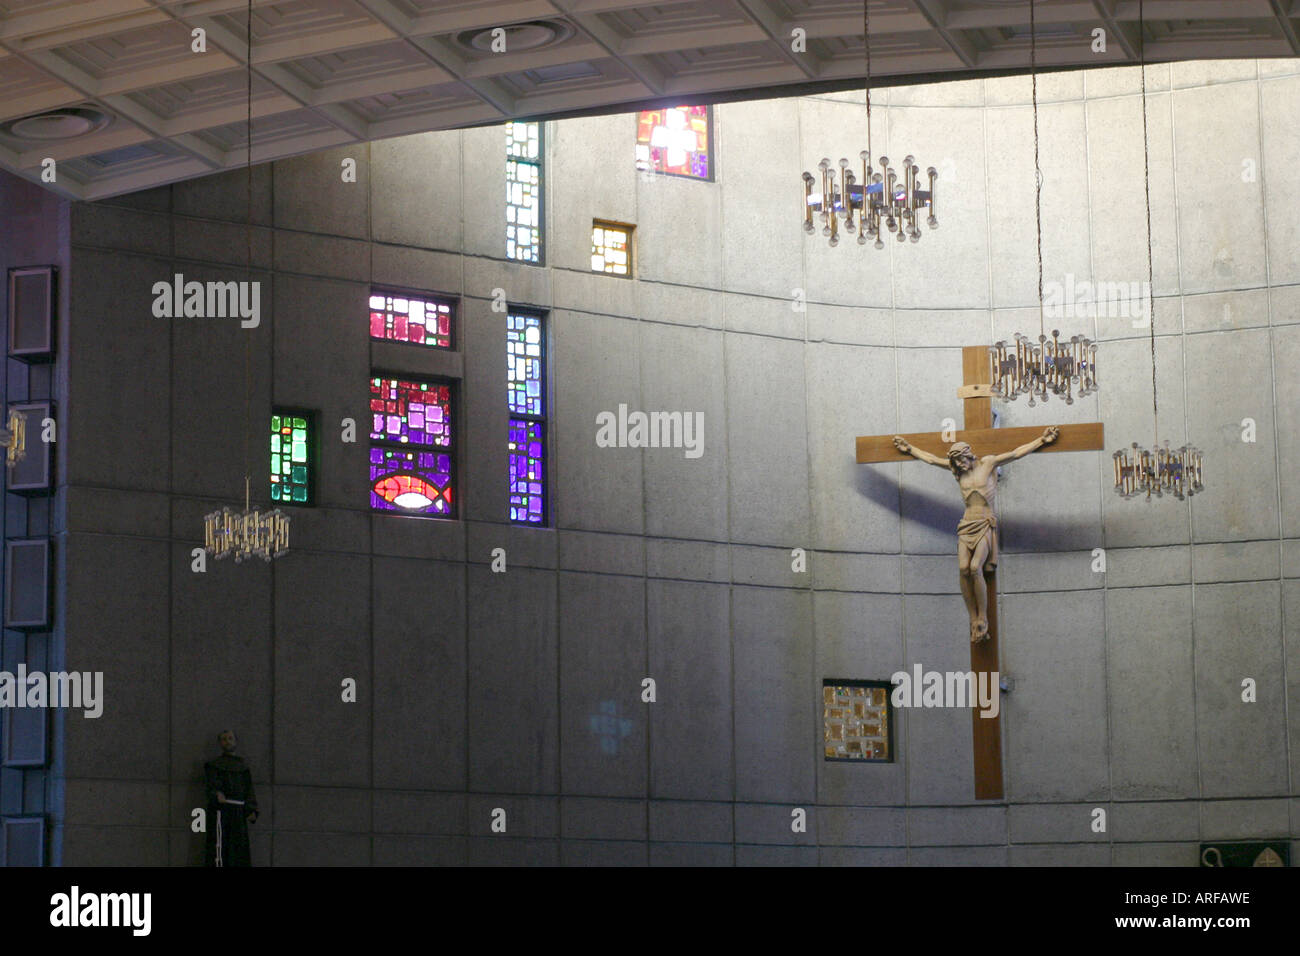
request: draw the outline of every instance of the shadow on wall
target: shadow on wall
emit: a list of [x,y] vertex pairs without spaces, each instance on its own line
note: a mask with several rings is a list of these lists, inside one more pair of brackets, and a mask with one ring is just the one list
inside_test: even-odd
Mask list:
[[[911,520],[944,534],[953,536],[963,513],[961,506],[948,496],[938,496],[909,487],[903,492],[901,503],[899,484],[876,468],[859,465],[855,483],[859,495],[894,513],[902,513],[904,520]],[[1035,531],[1040,540],[1073,540],[1072,536],[1077,535],[1093,525],[1079,522],[1051,522],[1043,518],[1036,518],[1034,522]],[[1004,540],[1007,532],[1005,526],[1001,531]]]

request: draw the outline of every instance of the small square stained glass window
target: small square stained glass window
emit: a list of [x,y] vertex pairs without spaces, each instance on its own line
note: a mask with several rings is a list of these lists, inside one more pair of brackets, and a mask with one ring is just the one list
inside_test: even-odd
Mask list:
[[639,112],[636,148],[636,162],[640,170],[709,181],[713,180],[711,110],[710,106],[681,106],[671,108],[643,111]]
[[634,227],[630,225],[597,220],[593,222],[591,264],[592,271],[631,278],[633,265],[632,260],[632,234]]

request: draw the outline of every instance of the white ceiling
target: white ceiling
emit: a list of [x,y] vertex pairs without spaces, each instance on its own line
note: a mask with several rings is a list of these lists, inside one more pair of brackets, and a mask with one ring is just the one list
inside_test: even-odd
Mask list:
[[[599,109],[629,108],[655,100],[697,102],[756,89],[761,95],[860,82],[863,73],[862,0],[317,0],[253,0],[253,162],[349,143],[418,132]],[[246,0],[0,0],[0,122],[60,107],[91,105],[111,114],[114,122],[96,132],[58,143],[23,141],[0,127],[0,166],[37,181],[44,157],[58,161],[56,189],[74,198],[100,198],[241,165],[246,161]],[[1025,69],[1029,61],[1028,0],[872,0],[872,74],[897,80]],[[1300,56],[1300,0],[1145,0],[1147,60]],[[1036,0],[1041,67],[1134,64],[1138,55],[1138,0]],[[467,46],[461,34],[536,20],[564,24],[572,35],[536,49],[495,53]],[[191,30],[206,30],[207,53],[191,53]],[[1092,30],[1107,29],[1107,53],[1092,53]],[[806,53],[791,52],[793,29],[806,30]]]

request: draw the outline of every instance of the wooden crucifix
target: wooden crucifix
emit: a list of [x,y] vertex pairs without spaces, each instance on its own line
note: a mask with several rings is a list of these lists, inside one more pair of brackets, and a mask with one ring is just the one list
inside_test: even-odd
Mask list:
[[[964,402],[964,427],[949,443],[940,432],[857,437],[855,458],[859,464],[919,460],[952,466],[961,483],[960,470],[986,464],[972,454],[1003,457],[1005,461],[1038,450],[1049,452],[1103,450],[1104,436],[1102,423],[1052,426],[1045,431],[1043,427],[993,428],[990,358],[987,346],[963,347],[963,387],[956,393]],[[997,531],[995,520],[972,518],[968,500],[967,514],[959,528],[959,556],[970,563],[973,551],[979,564],[971,569],[977,577],[982,570],[987,595],[987,614],[981,623],[972,609],[971,669],[974,674],[999,672],[996,575]],[[985,717],[972,707],[975,799],[1002,799],[1003,791],[1000,717]],[[961,587],[969,605],[974,599],[966,580]],[[988,544],[978,548],[969,547],[985,535]],[[979,488],[970,489],[978,496]]]

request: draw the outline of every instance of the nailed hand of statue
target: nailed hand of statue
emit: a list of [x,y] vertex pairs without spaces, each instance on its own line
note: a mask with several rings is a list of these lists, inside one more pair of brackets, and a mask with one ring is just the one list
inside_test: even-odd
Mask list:
[[904,454],[909,454],[911,450],[911,446],[905,439],[900,436],[894,436],[893,443],[897,450]]
[[1058,440],[1060,434],[1060,430],[1058,426],[1053,426],[1046,429],[1043,434],[1042,439],[1044,445],[1050,445]]

